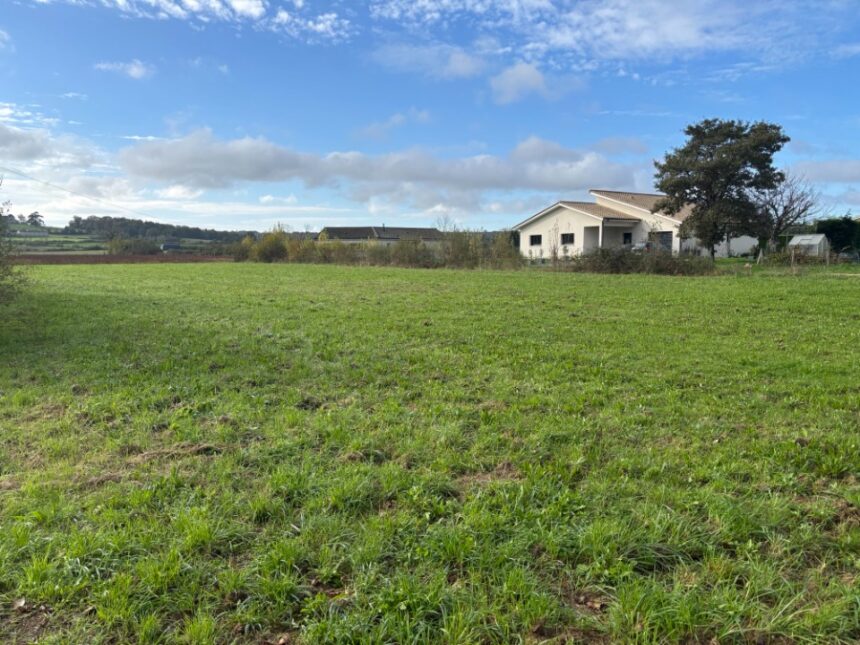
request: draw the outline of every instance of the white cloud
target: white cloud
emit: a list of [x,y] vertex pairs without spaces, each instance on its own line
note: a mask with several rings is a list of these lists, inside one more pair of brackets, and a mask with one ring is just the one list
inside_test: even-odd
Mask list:
[[413,107],[405,112],[399,112],[394,114],[384,121],[371,123],[358,131],[360,137],[368,139],[383,139],[393,130],[411,123],[424,124],[430,122],[430,113],[426,110],[420,110]]
[[270,195],[272,194],[265,194],[258,199],[261,204],[294,204],[298,202],[298,199],[293,193],[285,197]]
[[125,135],[120,138],[125,140],[141,142],[142,141],[154,141],[163,140],[163,137],[160,137],[152,135]]
[[242,182],[283,182],[297,180],[309,187],[326,186],[339,189],[351,199],[365,202],[387,198],[394,202],[428,207],[439,203],[473,208],[479,206],[485,192],[539,191],[568,194],[596,186],[629,187],[633,181],[634,167],[613,162],[595,151],[569,149],[557,143],[531,138],[522,143],[508,156],[480,155],[455,158],[441,158],[416,149],[374,156],[358,152],[333,152],[321,155],[298,152],[262,139],[247,138],[228,141],[218,140],[206,129],[181,138],[167,141],[142,143],[122,151],[119,157],[120,165],[130,177],[199,189],[227,188]]
[[312,16],[307,16],[280,8],[269,22],[270,28],[274,31],[288,35],[295,38],[303,38],[313,41],[326,41],[333,42],[347,40],[351,34],[351,22],[335,12],[329,12]]
[[13,47],[11,38],[7,32],[1,29],[0,30],[0,51],[5,50],[11,50]]
[[816,51],[827,36],[840,27],[840,16],[850,16],[852,3],[838,1],[816,4],[811,12],[808,0],[762,0],[752,3],[740,0],[464,0],[373,0],[370,14],[381,23],[405,25],[420,33],[433,29],[459,30],[484,35],[490,33],[509,44],[516,56],[529,60],[551,60],[557,65],[578,71],[605,62],[630,60],[663,61],[721,51],[745,51],[778,63]]
[[287,11],[277,2],[270,0],[33,0],[39,4],[63,3],[77,6],[98,7],[118,11],[129,17],[161,20],[168,19],[190,21],[199,26],[215,22],[222,22],[251,25],[256,28],[268,29],[292,37],[315,42],[328,42],[346,40],[352,34],[352,26],[349,20],[336,12],[311,13],[303,0],[291,0],[291,11]]
[[507,104],[518,101],[531,94],[537,94],[543,96],[547,96],[547,89],[545,77],[535,65],[528,63],[520,62],[509,67],[490,80],[490,85],[492,89],[495,101],[500,104]]
[[228,0],[228,3],[237,16],[258,19],[265,15],[266,11],[266,3],[262,0]]
[[155,71],[154,67],[137,59],[134,59],[128,62],[101,62],[94,65],[94,68],[98,70],[119,73],[136,80],[140,80],[151,76]]
[[377,49],[373,54],[374,61],[391,70],[401,72],[416,72],[432,78],[441,79],[457,79],[470,78],[478,75],[485,69],[485,62],[479,57],[471,54],[459,47],[442,44],[416,45],[410,44],[388,44]]
[[198,189],[196,190],[180,185],[173,185],[155,192],[160,197],[166,199],[189,200],[199,198],[203,193],[203,191]]
[[70,168],[87,169],[97,162],[100,154],[85,142],[70,136],[53,136],[49,131],[39,128],[21,128],[0,122],[0,162],[26,162],[25,168],[40,168],[47,169]]
[[49,154],[50,148],[49,136],[44,131],[24,130],[0,124],[0,159],[16,161],[29,161],[43,157]]
[[860,55],[860,43],[848,43],[837,46],[833,53],[838,58],[848,58]]

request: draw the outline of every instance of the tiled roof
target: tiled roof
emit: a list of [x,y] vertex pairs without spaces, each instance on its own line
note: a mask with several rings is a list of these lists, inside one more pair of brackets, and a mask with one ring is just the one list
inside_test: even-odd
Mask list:
[[640,218],[597,204],[589,202],[580,202],[562,201],[561,204],[563,205],[591,215],[605,219],[612,219],[623,220],[640,221]]
[[327,227],[322,230],[329,240],[369,240],[373,239],[386,240],[422,240],[426,241],[443,239],[444,235],[439,229],[430,228],[387,227],[375,226],[365,227]]
[[[590,191],[592,194],[616,200],[623,203],[652,212],[655,205],[664,195],[657,194],[639,193],[620,191],[602,190],[596,189]],[[682,221],[688,217],[692,211],[692,206],[687,206],[678,213],[670,215],[664,212],[660,212],[660,214]]]

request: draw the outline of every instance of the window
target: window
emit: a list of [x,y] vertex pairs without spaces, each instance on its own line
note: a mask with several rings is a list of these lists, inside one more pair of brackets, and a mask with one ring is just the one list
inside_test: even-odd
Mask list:
[[529,242],[530,240],[530,246],[541,246],[542,242],[542,236],[540,235],[530,235]]
[[561,233],[561,245],[574,245],[574,233]]
[[631,245],[632,243],[632,232],[624,232],[623,235],[623,244],[626,245]]

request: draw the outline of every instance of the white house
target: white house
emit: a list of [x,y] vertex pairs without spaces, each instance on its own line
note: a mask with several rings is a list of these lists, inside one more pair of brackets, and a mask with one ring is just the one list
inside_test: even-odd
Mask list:
[[[680,238],[680,226],[692,210],[689,206],[673,216],[663,212],[652,213],[653,207],[663,195],[604,190],[590,190],[596,202],[581,202],[561,201],[547,208],[518,224],[513,228],[520,233],[520,250],[524,256],[535,260],[577,255],[599,248],[615,248],[646,242],[675,253],[682,251],[693,252],[700,250],[696,240]],[[717,256],[738,255],[748,253],[757,242],[754,238],[743,235],[717,247]]]

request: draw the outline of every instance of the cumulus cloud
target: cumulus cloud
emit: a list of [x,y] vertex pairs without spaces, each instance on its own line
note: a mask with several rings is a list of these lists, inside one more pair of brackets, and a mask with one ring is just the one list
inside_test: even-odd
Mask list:
[[6,159],[15,161],[26,160],[32,160],[44,157],[49,153],[50,147],[49,139],[46,133],[41,131],[27,131],[5,125],[0,122],[0,159]]
[[123,150],[118,158],[121,166],[131,177],[187,186],[193,189],[227,188],[241,182],[281,182],[299,180],[309,187],[322,186],[340,187],[354,199],[388,196],[405,201],[475,203],[485,191],[536,191],[573,192],[596,186],[631,186],[633,179],[633,167],[613,162],[595,151],[570,149],[553,142],[532,138],[521,143],[507,156],[482,155],[454,158],[441,158],[417,149],[374,156],[352,151],[319,155],[296,151],[260,138],[220,140],[206,129],[181,138],[164,141],[142,143]]
[[151,65],[143,62],[138,59],[134,59],[128,62],[101,62],[94,65],[95,70],[119,73],[135,80],[140,80],[148,77],[154,74],[155,68]]
[[507,104],[518,101],[531,94],[546,96],[547,92],[546,80],[540,70],[534,64],[519,62],[507,68],[489,81],[492,89],[495,101],[500,104]]
[[404,72],[416,72],[432,78],[447,80],[469,78],[479,75],[485,69],[485,63],[480,57],[471,54],[459,47],[445,44],[424,44],[418,45],[401,43],[384,45],[373,53],[374,60],[383,66],[393,71]]
[[39,128],[20,128],[0,122],[0,161],[9,162],[26,162],[29,167],[39,167],[51,169],[62,168],[72,168],[85,169],[95,164],[99,156],[98,152],[83,142],[68,136],[53,137],[49,131]]

